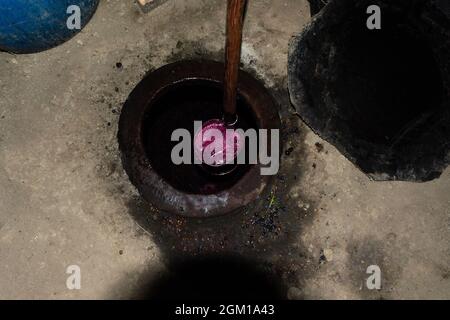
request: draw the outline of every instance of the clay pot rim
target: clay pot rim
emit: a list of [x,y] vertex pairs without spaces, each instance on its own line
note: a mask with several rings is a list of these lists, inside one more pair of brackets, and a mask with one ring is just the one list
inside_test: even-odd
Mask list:
[[[257,199],[269,183],[271,176],[260,176],[260,165],[253,165],[237,183],[228,189],[216,194],[207,195],[191,194],[175,189],[158,174],[152,167],[145,151],[142,139],[142,126],[136,123],[143,124],[145,115],[152,106],[151,102],[169,87],[188,81],[197,80],[211,81],[219,84],[223,82],[224,67],[223,63],[207,60],[185,60],[166,65],[146,75],[130,94],[123,107],[119,122],[118,141],[124,168],[133,184],[145,200],[153,204],[161,210],[189,217],[209,217],[223,215],[237,210]],[[239,93],[246,101],[253,111],[258,128],[269,129],[280,129],[280,120],[275,102],[265,87],[257,80],[246,72],[240,70],[239,81]]]

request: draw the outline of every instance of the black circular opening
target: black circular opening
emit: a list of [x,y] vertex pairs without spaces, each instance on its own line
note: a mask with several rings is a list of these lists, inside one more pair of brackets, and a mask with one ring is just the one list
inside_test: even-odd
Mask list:
[[[162,90],[148,106],[142,125],[142,139],[146,154],[153,169],[159,175],[173,187],[180,191],[192,194],[200,194],[205,195],[218,193],[232,187],[248,172],[252,165],[248,164],[238,164],[233,171],[225,175],[215,175],[210,173],[200,165],[194,164],[185,164],[175,165],[171,158],[172,149],[180,142],[170,140],[175,129],[188,129],[193,140],[194,134],[194,121],[201,121],[205,122],[212,119],[219,119],[223,118],[222,107],[223,92],[222,84],[211,80],[187,79]],[[245,130],[258,127],[252,110],[247,101],[239,94],[237,105],[239,118],[236,128]],[[191,163],[194,163],[193,144],[191,140]]]
[[344,118],[352,136],[377,145],[398,148],[415,140],[408,136],[418,126],[424,126],[438,112],[442,110],[443,84],[437,61],[430,44],[425,37],[408,18],[406,14],[382,7],[382,28],[378,30],[369,30],[366,25],[367,16],[364,5],[349,11],[343,24],[332,38],[335,51],[331,68],[335,71],[335,76],[330,78],[329,89],[339,108],[338,117]]

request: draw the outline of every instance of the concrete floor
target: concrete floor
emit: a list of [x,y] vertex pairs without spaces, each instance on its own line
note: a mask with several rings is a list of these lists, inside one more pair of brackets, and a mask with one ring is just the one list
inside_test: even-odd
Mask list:
[[[292,153],[283,155],[282,169],[267,199],[236,216],[217,222],[194,223],[186,219],[164,216],[142,202],[121,167],[116,138],[118,121],[122,104],[132,89],[148,71],[182,58],[209,57],[220,59],[223,52],[225,0],[172,0],[146,15],[141,14],[132,1],[102,0],[96,15],[83,32],[69,42],[46,52],[30,55],[0,54],[0,238],[0,299],[81,299],[129,298],[134,296],[142,284],[165,270],[173,257],[183,254],[196,255],[226,251],[257,258],[278,274],[286,286],[286,297],[293,299],[371,299],[450,299],[450,168],[436,181],[422,184],[391,182],[372,182],[331,146],[312,133],[296,116],[287,99],[286,72],[288,40],[309,21],[309,8],[306,0],[250,1],[243,45],[244,68],[265,82],[279,101],[285,134],[283,140],[286,148],[293,148]],[[370,290],[365,287],[366,267],[378,264],[382,273],[382,290]],[[66,268],[70,265],[80,265],[82,290],[68,290]],[[245,229],[239,225],[244,222],[251,227]]]

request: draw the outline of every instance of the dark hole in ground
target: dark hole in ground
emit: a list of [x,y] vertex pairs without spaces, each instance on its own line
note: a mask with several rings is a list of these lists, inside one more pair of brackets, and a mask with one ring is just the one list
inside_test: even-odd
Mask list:
[[330,93],[335,96],[340,108],[341,117],[345,118],[352,135],[372,143],[388,145],[410,143],[408,139],[402,139],[405,133],[434,114],[440,111],[443,93],[443,87],[440,72],[430,44],[424,38],[401,14],[386,10],[382,10],[382,30],[369,30],[366,26],[367,13],[358,10],[348,12],[349,18],[335,38],[336,54],[334,58],[336,74],[329,83]]
[[239,300],[243,299],[258,300],[279,300],[285,298],[285,291],[280,280],[275,278],[272,273],[265,270],[263,265],[255,261],[251,261],[241,256],[227,255],[213,255],[187,259],[181,259],[170,264],[167,272],[144,288],[142,298],[147,298],[161,300],[178,300],[182,301],[203,300]]
[[[166,65],[146,75],[133,90],[122,108],[119,123],[118,137],[123,166],[131,181],[138,189],[143,198],[161,210],[185,216],[203,218],[226,214],[237,211],[255,200],[269,185],[271,176],[260,175],[261,164],[239,165],[230,173],[219,176],[216,172],[212,173],[193,159],[199,155],[193,153],[194,130],[199,129],[200,123],[195,128],[195,121],[201,122],[222,118],[222,87],[224,68],[222,63],[206,60],[185,60]],[[277,129],[280,125],[276,106],[270,94],[260,82],[245,71],[240,71],[237,110],[239,121],[234,127],[246,131],[251,128]],[[239,162],[248,163],[250,148],[258,154],[258,141],[247,143],[241,139],[240,151]],[[185,164],[177,165],[177,159],[172,160],[171,151],[183,153],[190,147],[190,162],[184,157]],[[172,134],[178,129],[183,141],[172,141]],[[251,133],[246,135],[250,141],[254,140],[255,135]],[[244,150],[247,159],[242,159]]]
[[[200,165],[188,164],[175,165],[171,159],[172,148],[180,142],[170,140],[174,129],[187,129],[194,138],[194,121],[205,121],[222,118],[222,100],[223,92],[220,83],[204,80],[186,80],[163,90],[148,109],[143,125],[143,138],[145,150],[153,169],[164,179],[177,190],[192,194],[214,194],[232,187],[238,181],[247,173],[251,165],[239,165],[230,173],[222,176],[211,174]],[[236,128],[246,130],[250,128],[257,128],[255,119],[250,108],[244,99],[240,95],[237,104],[239,119]],[[191,148],[192,164],[194,155],[193,148]]]

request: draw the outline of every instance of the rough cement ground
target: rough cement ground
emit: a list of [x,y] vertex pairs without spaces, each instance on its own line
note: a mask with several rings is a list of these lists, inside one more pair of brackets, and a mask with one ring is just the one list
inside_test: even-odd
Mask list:
[[[139,288],[170,266],[171,260],[182,255],[200,255],[212,252],[236,252],[255,259],[279,276],[286,287],[286,296],[292,299],[391,298],[450,299],[450,169],[434,182],[421,184],[372,182],[332,147],[316,136],[300,122],[287,101],[286,84],[287,47],[291,35],[300,31],[309,19],[309,8],[306,0],[271,1],[267,0],[250,1],[243,48],[243,67],[265,82],[279,101],[284,125],[282,168],[271,189],[261,201],[239,214],[217,221],[192,222],[185,219],[169,217],[142,203],[121,167],[116,138],[118,120],[122,104],[132,89],[146,72],[178,59],[197,57],[222,58],[224,35],[225,0],[172,0],[147,15],[141,14],[133,1],[103,0],[94,18],[82,33],[67,43],[44,53],[17,56],[0,52],[0,222],[0,299],[126,298],[136,296]],[[365,285],[366,267],[376,264],[382,270],[382,290],[369,291]],[[66,288],[66,267],[73,264],[81,266],[82,289],[71,291]]]

